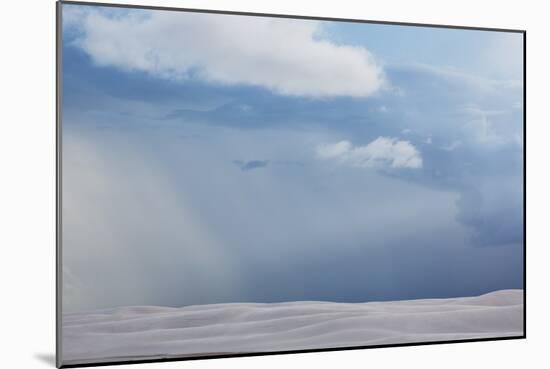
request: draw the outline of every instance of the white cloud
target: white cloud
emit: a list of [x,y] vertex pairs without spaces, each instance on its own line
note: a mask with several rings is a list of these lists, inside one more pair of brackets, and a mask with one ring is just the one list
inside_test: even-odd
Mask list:
[[474,141],[479,144],[488,145],[500,145],[512,143],[517,143],[515,136],[521,132],[521,121],[509,118],[513,115],[513,110],[488,110],[482,109],[474,105],[464,107],[463,111],[469,119],[464,125],[464,127]]
[[343,164],[355,167],[379,167],[388,166],[394,168],[422,168],[422,158],[420,153],[410,142],[388,137],[379,137],[365,146],[354,146],[348,141],[342,141],[335,143],[322,145],[318,146],[316,151],[318,158],[325,160],[335,160]]
[[366,48],[336,44],[318,37],[322,22],[305,20],[279,19],[272,18],[155,11],[149,12],[133,12],[115,15],[91,10],[83,12],[69,6],[65,11],[69,20],[66,26],[77,27],[80,35],[74,43],[88,53],[96,64],[103,66],[112,66],[125,70],[146,72],[157,77],[180,80],[193,76],[210,82],[232,85],[241,84],[265,87],[277,93],[289,95],[320,97],[331,96],[350,96],[365,97],[373,94],[384,85],[384,75],[381,67]]

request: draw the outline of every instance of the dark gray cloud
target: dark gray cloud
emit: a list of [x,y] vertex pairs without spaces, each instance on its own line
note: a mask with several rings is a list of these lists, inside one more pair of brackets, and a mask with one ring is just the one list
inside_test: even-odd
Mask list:
[[264,168],[268,166],[270,162],[267,160],[254,160],[246,161],[238,160],[234,160],[233,163],[243,171],[248,171],[261,168]]
[[[523,192],[521,183],[515,183],[517,189],[509,190],[496,187],[490,187],[484,191],[491,191],[488,193],[484,193],[478,188],[466,188],[461,191],[459,200],[457,202],[458,209],[457,220],[466,225],[474,229],[474,233],[472,237],[472,242],[478,246],[504,246],[523,243],[524,233],[523,203],[521,197]],[[510,181],[515,182],[513,178],[504,178],[503,181]]]

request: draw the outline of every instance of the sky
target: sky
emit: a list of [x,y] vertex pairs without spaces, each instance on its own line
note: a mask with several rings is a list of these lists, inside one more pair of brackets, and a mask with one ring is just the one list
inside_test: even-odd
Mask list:
[[63,4],[62,84],[63,308],[69,312],[130,305],[178,306],[234,302],[328,301],[351,302],[468,296],[523,286],[523,37],[518,33],[129,9]]

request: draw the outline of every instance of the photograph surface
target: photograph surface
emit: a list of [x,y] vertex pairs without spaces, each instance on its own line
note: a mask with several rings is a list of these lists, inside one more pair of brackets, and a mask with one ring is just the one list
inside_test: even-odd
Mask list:
[[516,337],[524,336],[524,36],[522,32],[435,27],[89,5],[62,3],[60,18],[60,170],[61,206],[60,325],[61,363],[67,365],[201,357]]

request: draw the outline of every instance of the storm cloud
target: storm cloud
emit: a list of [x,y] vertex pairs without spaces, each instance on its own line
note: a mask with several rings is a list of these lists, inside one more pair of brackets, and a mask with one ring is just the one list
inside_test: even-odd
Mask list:
[[[507,54],[513,69],[490,58],[485,51],[516,45],[507,34],[476,33],[476,43],[468,31],[425,29],[403,46],[378,39],[392,36],[377,25],[361,24],[360,30],[339,23],[290,21],[218,16],[162,15],[139,11],[120,11],[65,5],[63,54],[63,258],[64,308],[75,311],[126,305],[155,305],[176,306],[225,302],[269,302],[299,300],[364,301],[475,295],[503,288],[523,287],[523,84],[515,69],[522,47],[494,52],[495,57]],[[210,58],[243,31],[241,21],[263,30],[247,45],[238,36],[234,57],[220,63]],[[464,56],[446,66],[439,51],[428,49],[434,31]],[[181,35],[195,27],[209,30],[200,37],[216,38],[210,43],[185,37],[168,37],[155,52],[148,52],[161,34]],[[323,71],[331,79],[341,71],[340,82],[315,78]],[[282,45],[290,33],[300,36],[289,45]],[[492,65],[500,65],[498,75],[485,72]],[[130,36],[145,41],[136,45],[126,42]],[[219,35],[225,21],[232,32]],[[426,52],[416,58],[413,46]],[[279,55],[268,45],[280,45]],[[273,64],[257,63],[263,56]],[[116,51],[115,41],[125,46]],[[291,54],[299,46],[303,52]]]
[[260,168],[264,168],[268,166],[270,161],[266,160],[254,160],[246,161],[238,160],[234,160],[233,163],[239,167],[242,171],[248,171]]

